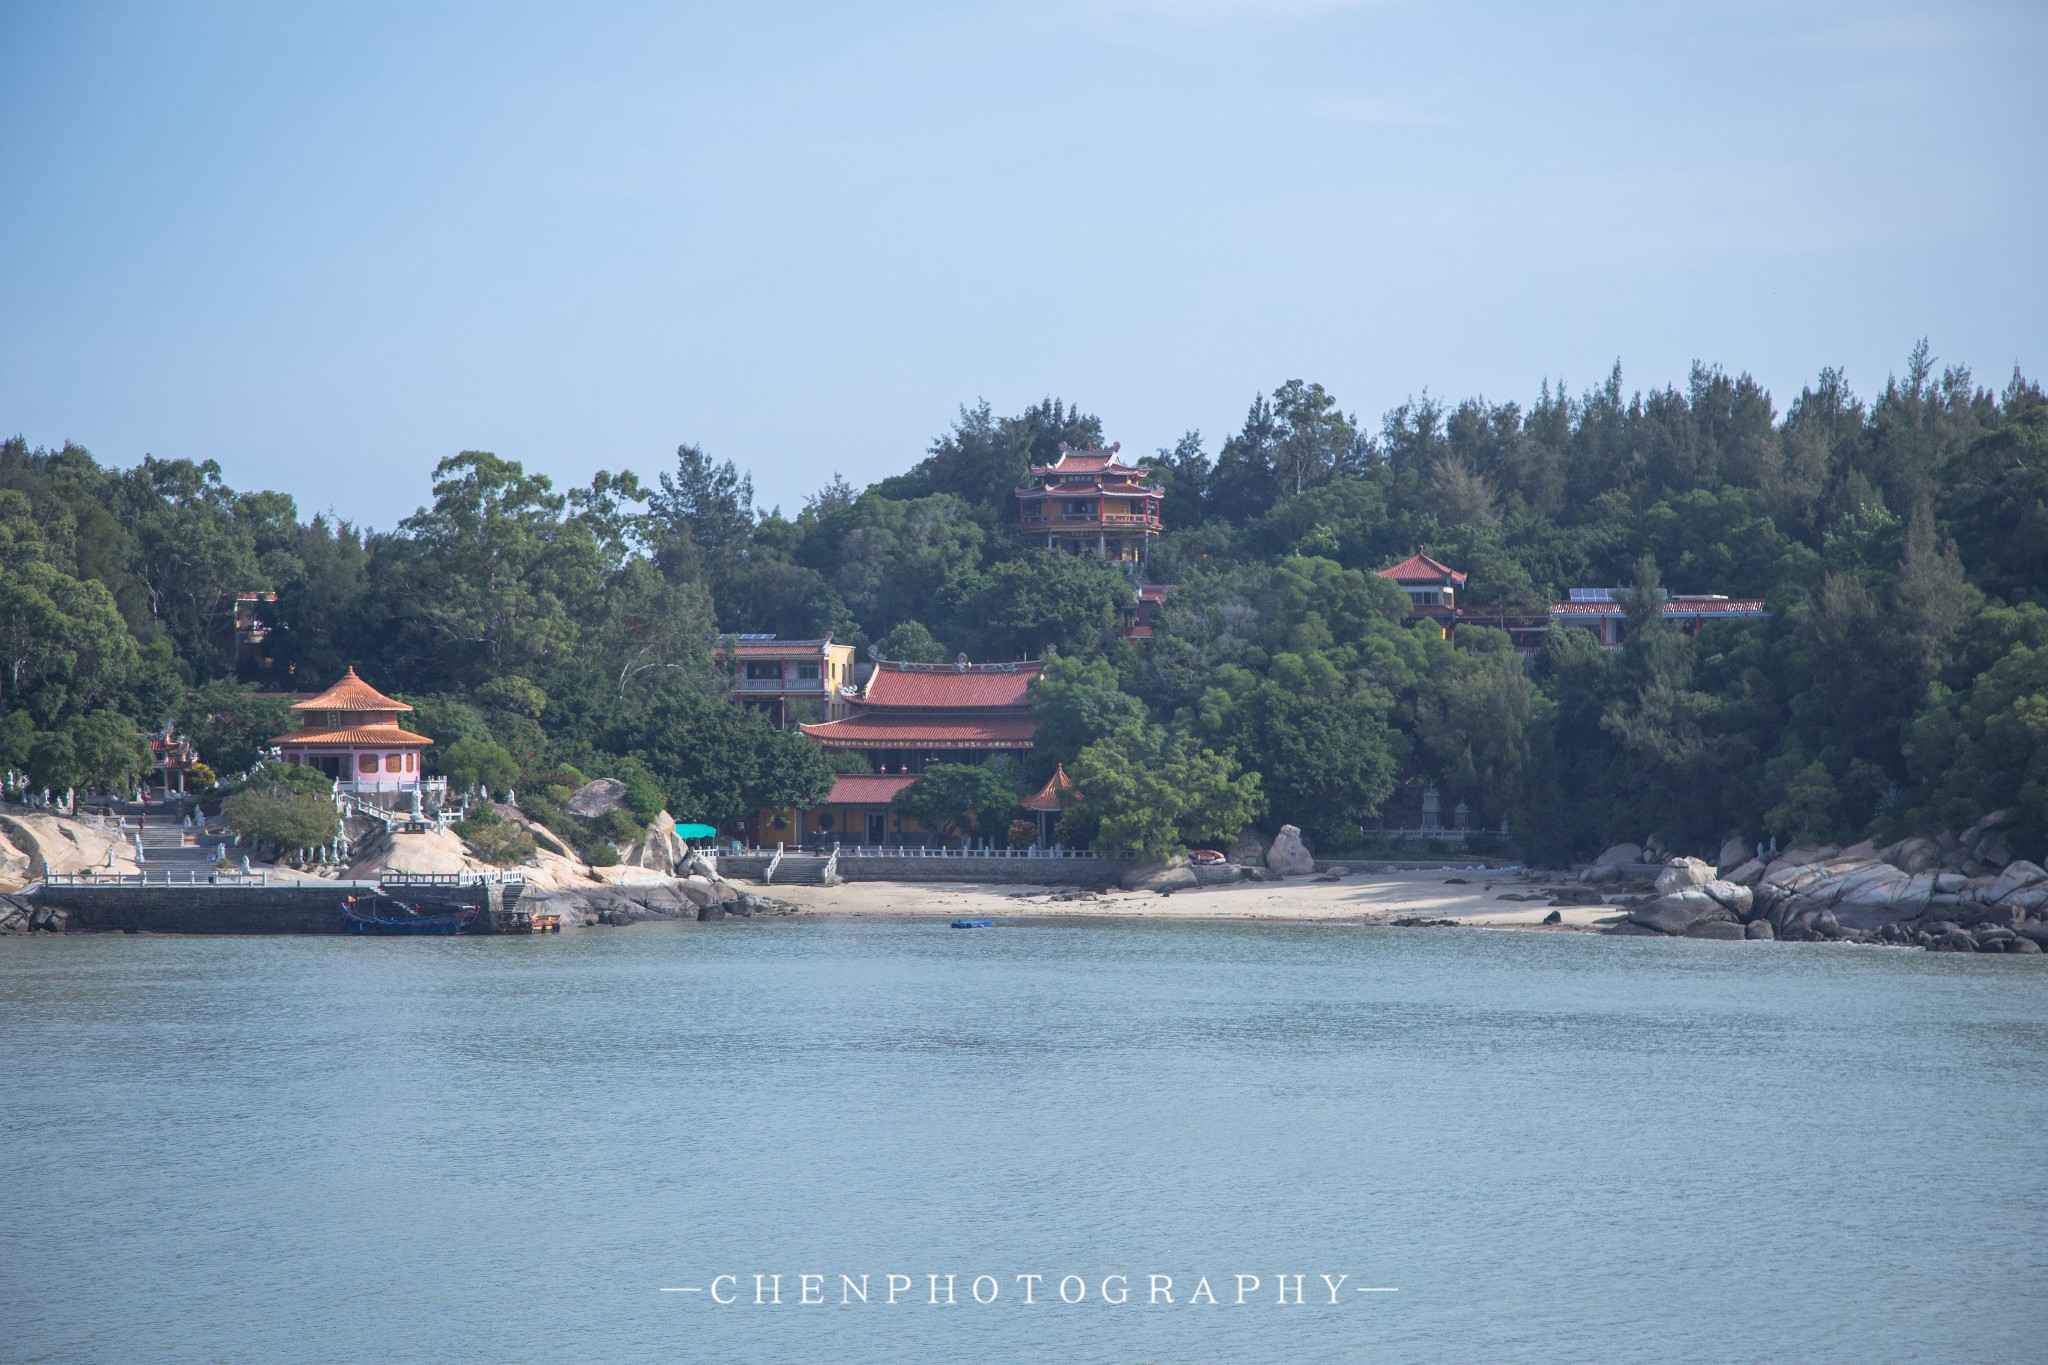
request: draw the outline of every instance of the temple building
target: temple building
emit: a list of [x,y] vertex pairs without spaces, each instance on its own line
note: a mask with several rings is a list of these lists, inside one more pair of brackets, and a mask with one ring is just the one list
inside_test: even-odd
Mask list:
[[[1624,643],[1628,590],[1615,588],[1581,588],[1569,590],[1567,601],[1550,603],[1549,614],[1552,624],[1580,627],[1593,631],[1604,646],[1617,647]],[[1708,622],[1731,619],[1760,618],[1770,615],[1762,599],[1733,599],[1719,594],[1675,594],[1666,596],[1661,610],[1664,621],[1676,625],[1683,633],[1697,637]]]
[[[1546,606],[1461,606],[1456,598],[1469,576],[1429,557],[1419,546],[1416,555],[1377,572],[1400,587],[1411,602],[1403,624],[1429,623],[1452,640],[1459,624],[1502,630],[1509,635],[1517,652],[1527,657],[1541,651],[1544,634],[1551,626],[1574,626],[1591,630],[1606,647],[1622,645],[1627,611],[1627,590],[1612,588],[1575,588],[1568,591],[1568,600],[1551,602]],[[1769,614],[1761,599],[1734,599],[1718,594],[1676,594],[1664,599],[1663,616],[1689,635],[1698,636],[1706,623],[1717,620],[1763,618]]]
[[1160,507],[1164,489],[1149,483],[1149,468],[1120,462],[1120,442],[1103,449],[1075,449],[1061,443],[1059,457],[1053,464],[1031,467],[1032,485],[1015,490],[1019,503],[1019,529],[1049,549],[1090,554],[1133,569],[1145,563],[1150,543],[1161,531]]
[[1426,619],[1438,624],[1448,636],[1458,617],[1456,594],[1470,577],[1430,557],[1419,546],[1415,555],[1397,564],[1378,571],[1378,575],[1395,583],[1410,599],[1410,608],[1406,623],[1411,625]]
[[1028,685],[1043,670],[1040,661],[971,665],[963,655],[951,665],[878,661],[863,687],[844,696],[847,712],[842,718],[799,726],[805,736],[828,751],[860,756],[871,772],[839,776],[826,800],[805,810],[762,810],[726,833],[758,845],[843,842],[862,843],[925,842],[920,827],[890,810],[889,802],[931,763],[999,764],[1032,749],[1034,726],[1029,706]]
[[829,634],[821,639],[781,640],[772,634],[721,635],[718,654],[732,669],[732,696],[743,705],[763,712],[780,730],[799,724],[837,719],[848,713],[844,693],[854,685],[856,664],[854,647],[835,643]]
[[414,708],[384,695],[359,678],[351,666],[343,678],[325,691],[290,707],[301,715],[301,729],[270,741],[290,765],[316,768],[336,781],[337,789],[365,796],[393,797],[422,788],[421,757],[433,739],[403,730],[398,718]]

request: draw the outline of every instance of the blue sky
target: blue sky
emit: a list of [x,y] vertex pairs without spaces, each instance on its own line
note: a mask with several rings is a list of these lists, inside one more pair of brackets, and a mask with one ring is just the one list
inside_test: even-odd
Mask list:
[[1784,403],[1825,364],[1874,392],[1920,337],[1991,385],[2048,370],[2048,7],[2035,4],[1349,4],[1331,0],[1041,0],[1024,4],[632,5],[5,5],[0,13],[0,429],[129,465],[144,455],[219,459],[231,483],[292,491],[302,506],[386,527],[426,499],[432,462],[464,448],[490,449],[571,483],[600,468],[658,471],[686,439],[753,470],[762,501],[792,510],[836,470],[861,483],[904,469],[976,398],[1008,413],[1047,393],[1082,403],[1129,449],[1149,451],[1198,426],[1214,452],[1255,393],[1296,377],[1320,381],[1369,422],[1412,393],[1527,400],[1545,378],[1583,389],[1620,359],[1629,387],[1682,383],[1693,359],[1751,371]]

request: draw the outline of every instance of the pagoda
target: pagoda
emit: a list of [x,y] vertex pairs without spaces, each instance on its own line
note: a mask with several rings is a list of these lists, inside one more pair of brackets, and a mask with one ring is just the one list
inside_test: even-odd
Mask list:
[[1021,802],[1019,807],[1032,814],[1039,827],[1039,842],[1048,846],[1053,843],[1057,825],[1065,810],[1079,801],[1081,797],[1060,763],[1053,775],[1037,793]]
[[342,679],[322,693],[291,705],[301,715],[301,729],[270,741],[292,766],[314,767],[336,781],[337,788],[364,794],[397,794],[421,788],[421,752],[435,741],[403,729],[398,718],[414,708],[379,693],[350,668]]
[[1047,548],[1094,555],[1133,569],[1145,562],[1151,541],[1160,533],[1163,488],[1147,482],[1152,471],[1142,466],[1122,463],[1119,442],[1106,449],[1076,449],[1061,442],[1055,463],[1030,468],[1033,485],[1018,489],[1020,530]]

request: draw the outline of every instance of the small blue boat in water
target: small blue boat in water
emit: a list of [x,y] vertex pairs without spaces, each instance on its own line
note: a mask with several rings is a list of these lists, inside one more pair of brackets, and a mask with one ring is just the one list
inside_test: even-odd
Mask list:
[[966,919],[952,921],[950,927],[958,929],[991,928],[993,923],[987,919],[966,920]]

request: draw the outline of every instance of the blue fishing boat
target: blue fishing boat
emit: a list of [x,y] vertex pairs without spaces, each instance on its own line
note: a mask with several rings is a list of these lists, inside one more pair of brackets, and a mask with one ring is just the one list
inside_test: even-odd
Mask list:
[[389,936],[441,936],[462,933],[480,912],[481,907],[457,904],[436,907],[422,903],[401,901],[386,895],[345,898],[340,908],[344,930],[351,934]]
[[951,921],[950,927],[958,929],[991,928],[993,923],[987,919],[979,919],[971,920],[963,919]]

